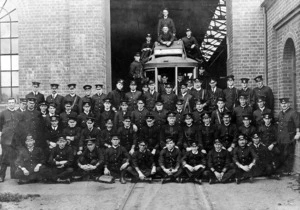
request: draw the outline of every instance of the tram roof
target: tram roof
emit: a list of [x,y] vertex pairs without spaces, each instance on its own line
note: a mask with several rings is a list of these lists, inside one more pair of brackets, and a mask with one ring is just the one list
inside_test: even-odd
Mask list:
[[161,57],[156,57],[158,58],[152,57],[152,59],[146,63],[145,64],[144,69],[162,68],[175,67],[196,67],[198,66],[198,62],[190,58],[185,58],[177,56],[165,56]]

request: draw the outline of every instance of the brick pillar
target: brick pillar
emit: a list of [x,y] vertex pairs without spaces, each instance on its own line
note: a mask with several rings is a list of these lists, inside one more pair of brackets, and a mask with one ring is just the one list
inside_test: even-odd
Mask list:
[[[228,35],[227,39],[228,49],[228,55],[227,70],[228,74],[234,74],[237,80],[242,77],[246,77],[250,78],[249,85],[251,86],[255,86],[253,79],[255,76],[260,74],[264,75],[264,18],[262,9],[260,6],[263,0],[228,0],[226,4],[227,4],[227,27]],[[236,82],[239,84],[239,81]],[[239,88],[239,85],[236,86]]]

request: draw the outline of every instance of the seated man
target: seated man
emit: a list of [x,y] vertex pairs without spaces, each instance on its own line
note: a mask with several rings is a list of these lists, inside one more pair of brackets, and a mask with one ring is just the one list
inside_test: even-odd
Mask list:
[[151,34],[147,34],[146,38],[146,42],[145,42],[142,44],[141,55],[140,59],[143,64],[147,62],[149,60],[149,56],[151,55],[153,47],[153,42],[151,41],[152,37],[151,39]]
[[168,179],[173,180],[177,179],[175,180],[179,183],[183,182],[182,181],[181,174],[182,173],[182,169],[180,166],[181,157],[181,153],[179,149],[175,147],[175,143],[172,137],[167,137],[165,141],[166,143],[166,147],[161,150],[159,160],[159,165],[162,171],[161,172],[163,178],[162,179],[162,185]]
[[72,112],[68,117],[68,125],[67,127],[63,129],[63,136],[65,136],[67,141],[67,144],[72,147],[75,156],[76,154],[78,149],[79,141],[81,137],[81,128],[76,126],[77,124],[77,116],[76,112]]
[[189,180],[191,180],[199,184],[203,183],[202,182],[202,175],[204,171],[206,163],[206,160],[204,155],[199,151],[198,142],[195,142],[191,143],[191,150],[185,153],[184,157],[182,159],[182,165],[189,178]]
[[79,172],[83,178],[83,180],[87,180],[92,179],[96,181],[103,172],[104,156],[103,151],[105,150],[101,150],[96,146],[95,142],[96,138],[88,138],[90,139],[86,139],[87,146],[78,160]]
[[70,179],[72,175],[73,171],[72,165],[74,160],[73,151],[71,147],[67,145],[67,141],[64,136],[60,136],[57,141],[57,145],[59,145],[52,149],[51,154],[49,160],[49,164],[52,165],[52,177],[53,181],[55,181],[59,183],[68,183],[68,185],[71,181]]
[[18,156],[16,162],[17,169],[15,173],[17,178],[19,179],[18,185],[19,184],[23,184],[42,180],[46,178],[47,174],[49,174],[49,170],[45,167],[45,162],[46,162],[44,154],[42,149],[37,147],[35,147],[35,140],[33,139],[31,134],[28,134],[25,141],[26,147],[24,147],[19,151]]
[[154,161],[154,157],[151,153],[147,148],[147,144],[145,140],[141,140],[138,144],[139,149],[133,153],[132,158],[132,168],[131,166],[127,168],[127,171],[133,175],[132,183],[133,182],[134,183],[138,181],[139,180],[147,180],[152,181],[152,177],[151,176],[156,173],[156,167]]
[[253,180],[253,167],[255,164],[258,158],[255,152],[248,146],[247,145],[247,140],[246,140],[244,135],[240,134],[238,137],[238,146],[234,148],[233,155],[233,161],[236,166],[236,184],[240,184],[242,178],[250,178],[250,182],[254,181]]
[[120,139],[118,135],[113,133],[111,141],[112,142],[112,146],[106,149],[105,156],[104,174],[113,176],[115,178],[120,177],[120,180],[121,184],[126,184],[125,175],[126,169],[129,165],[129,161],[130,157],[129,154],[124,147],[120,145]]
[[214,143],[214,147],[208,154],[208,170],[204,172],[205,174],[209,179],[209,184],[214,184],[212,183],[219,182],[224,183],[228,182],[230,178],[234,175],[235,171],[234,169],[230,168],[230,164],[231,160],[230,154],[227,150],[223,148],[223,145],[219,139],[215,139]]
[[158,42],[162,45],[167,46],[165,47],[170,47],[173,43],[175,38],[171,32],[169,30],[168,26],[164,26],[162,29],[162,31],[163,33],[159,35],[158,40]]
[[194,36],[192,36],[192,32],[189,27],[188,29],[187,27],[186,32],[186,36],[182,38],[182,39],[184,46],[186,52],[188,57],[196,60],[201,63],[203,62],[201,53],[198,42]]

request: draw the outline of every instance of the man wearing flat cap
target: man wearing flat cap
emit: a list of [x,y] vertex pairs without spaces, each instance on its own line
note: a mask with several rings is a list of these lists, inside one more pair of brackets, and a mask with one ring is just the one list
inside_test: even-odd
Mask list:
[[143,66],[140,60],[140,54],[138,51],[134,56],[134,61],[130,64],[129,77],[130,80],[135,80],[137,84],[137,89],[140,90],[141,90],[141,87],[143,80],[145,77],[143,69]]
[[290,99],[288,98],[279,98],[281,110],[279,113],[278,118],[278,144],[280,151],[281,155],[281,159],[280,168],[284,175],[290,175],[293,169],[294,156],[295,152],[295,146],[296,142],[300,137],[299,119],[299,115],[294,109],[290,107]]
[[265,86],[263,82],[263,78],[262,75],[260,75],[254,78],[254,79],[257,85],[258,86],[253,89],[255,96],[255,103],[257,103],[258,97],[260,95],[262,95],[266,96],[266,104],[265,104],[267,108],[271,109],[273,112],[274,108],[274,96],[271,88],[267,86]]
[[27,107],[27,98],[20,98],[19,101],[19,108],[15,110],[18,112],[22,112],[26,111]]
[[254,109],[255,103],[255,95],[254,91],[250,88],[248,86],[249,78],[241,78],[240,81],[241,79],[241,84],[242,88],[238,90],[238,96],[241,95],[246,95],[247,97],[247,104],[250,106]]
[[225,101],[225,105],[230,111],[234,110],[232,109],[238,105],[238,92],[237,88],[234,87],[234,75],[229,75],[226,77],[227,81],[227,88],[223,90]]
[[143,43],[141,49],[141,57],[140,59],[143,64],[145,64],[148,60],[150,55],[151,55],[154,44],[151,40],[152,40],[151,34],[147,34],[146,38],[146,42]]
[[64,99],[65,98],[61,95],[57,93],[57,90],[59,86],[59,84],[58,84],[52,83],[54,84],[50,84],[52,92],[51,94],[46,97],[46,101],[48,104],[53,103],[57,104],[56,105],[56,114],[60,115],[59,114],[63,111],[64,102],[63,104]]
[[198,42],[194,36],[192,36],[192,32],[190,28],[187,28],[186,31],[186,36],[182,38],[182,39],[184,46],[186,52],[188,57],[194,59],[200,63],[202,63],[203,62],[201,53]]
[[137,82],[135,80],[131,80],[133,81],[130,81],[130,91],[125,94],[125,100],[127,100],[128,106],[128,110],[132,112],[133,110],[137,109],[137,100],[142,98],[142,92],[138,90],[137,89]]
[[92,100],[93,99],[95,103],[94,105],[94,109],[93,111],[96,115],[102,112],[104,108],[103,101],[107,96],[107,95],[103,93],[103,84],[97,84],[95,85],[96,91],[96,93],[92,96]]
[[28,99],[30,97],[35,97],[37,101],[36,105],[38,105],[40,103],[45,101],[45,96],[41,93],[39,92],[40,82],[33,81],[32,84],[33,89],[32,92],[31,92],[26,95],[26,99]]
[[77,112],[75,113],[80,114],[82,111],[82,101],[81,97],[76,94],[76,84],[72,83],[67,85],[69,89],[70,93],[68,94],[64,97],[64,101],[71,101],[71,107],[72,111]]

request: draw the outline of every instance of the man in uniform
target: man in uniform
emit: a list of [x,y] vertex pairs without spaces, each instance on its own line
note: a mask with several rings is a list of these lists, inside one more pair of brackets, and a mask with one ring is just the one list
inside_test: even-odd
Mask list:
[[139,132],[141,129],[145,124],[146,115],[150,112],[143,106],[145,106],[145,102],[141,99],[138,99],[137,102],[137,109],[135,110],[131,113],[131,117],[132,123],[134,123],[137,127]]
[[246,95],[240,95],[239,97],[239,101],[240,105],[234,108],[233,111],[233,120],[236,124],[238,128],[242,125],[243,125],[243,115],[248,115],[252,116],[253,112],[252,108],[246,103],[247,97]]
[[108,93],[107,98],[111,99],[112,106],[112,110],[115,111],[117,111],[119,108],[121,101],[125,99],[125,95],[123,89],[124,84],[124,80],[122,79],[117,80],[116,89]]
[[175,180],[179,183],[183,182],[181,176],[182,170],[181,166],[180,168],[181,158],[181,153],[179,149],[180,148],[175,147],[175,143],[172,137],[168,137],[165,139],[166,144],[165,149],[164,147],[160,153],[159,160],[159,165],[162,171],[161,170],[162,176],[162,185],[168,179]]
[[120,140],[119,135],[113,133],[111,141],[112,145],[112,146],[106,149],[104,161],[105,159],[104,170],[104,174],[113,176],[115,178],[120,176],[120,180],[121,184],[126,184],[125,176],[126,170],[126,169],[129,165],[130,156],[129,155],[127,151],[124,147],[120,145]]
[[138,150],[134,152],[131,159],[132,165],[127,168],[128,172],[133,175],[132,183],[139,181],[138,180],[146,180],[152,181],[152,177],[156,172],[156,167],[153,154],[147,148],[148,143],[144,140],[140,140],[138,144]]
[[207,154],[212,148],[213,150],[213,143],[217,133],[217,127],[211,123],[211,113],[209,112],[204,112],[201,117],[202,117],[203,124],[200,126],[199,131],[199,141],[198,143],[202,153]]
[[111,147],[111,139],[113,134],[116,133],[117,129],[113,126],[113,120],[109,118],[105,120],[105,128],[101,130],[100,135],[100,142],[99,146],[100,148],[105,150],[107,148]]
[[67,143],[67,144],[73,148],[74,155],[76,155],[78,150],[78,147],[81,136],[81,128],[76,126],[77,124],[77,114],[74,112],[73,112],[68,116],[68,120],[67,122],[68,126],[64,128],[62,134],[66,137]]
[[63,110],[64,102],[63,104],[64,98],[63,96],[58,94],[57,91],[57,90],[59,86],[59,84],[50,84],[52,91],[51,95],[50,95],[46,97],[46,101],[48,104],[53,103],[57,104],[56,105],[56,114],[60,114]]
[[202,176],[206,166],[206,159],[199,149],[198,142],[192,142],[190,145],[190,150],[185,153],[181,161],[182,161],[182,166],[188,176],[189,180],[196,182],[194,183],[202,184]]
[[157,35],[159,36],[162,32],[163,25],[164,26],[168,26],[168,29],[169,27],[171,33],[172,33],[175,38],[176,34],[176,30],[175,25],[172,19],[168,17],[169,14],[168,9],[165,8],[162,12],[163,14],[163,18],[159,19],[157,30]]
[[[161,81],[159,81],[158,86],[158,91],[160,95],[162,95],[166,93],[166,88],[167,84],[171,84],[168,82],[168,76],[166,74],[162,74],[161,77]],[[171,91],[172,93],[172,88]]]
[[35,146],[35,140],[33,139],[31,134],[27,134],[26,141],[25,140],[26,146],[21,149],[18,154],[18,156],[15,163],[17,167],[17,170],[15,174],[18,179],[19,179],[18,184],[23,184],[33,182],[40,181],[48,177],[49,171],[45,166],[46,162],[46,159],[42,149],[38,147]]
[[238,137],[238,146],[234,149],[233,154],[233,161],[236,167],[236,183],[240,185],[242,178],[250,178],[250,182],[254,181],[253,180],[253,167],[255,164],[258,158],[256,154],[247,144],[247,140],[246,140],[244,135],[240,134]]
[[189,113],[189,111],[188,110],[184,110],[184,100],[182,99],[178,99],[176,103],[176,108],[175,112],[176,116],[176,123],[180,126],[182,126],[184,123],[184,114]]
[[224,93],[223,93],[222,89],[218,88],[217,86],[217,82],[216,78],[211,78],[209,83],[210,87],[208,91],[209,99],[209,110],[212,111],[216,109],[217,99],[217,98],[222,97],[224,97]]
[[247,101],[248,105],[252,107],[252,109],[254,109],[255,103],[255,96],[254,91],[250,88],[248,87],[248,83],[249,79],[247,78],[241,78],[241,84],[242,88],[239,90],[238,91],[238,95],[246,95],[248,100]]
[[280,150],[281,162],[281,166],[280,168],[284,175],[290,175],[292,171],[293,167],[294,158],[295,150],[295,144],[296,144],[295,140],[298,140],[300,136],[299,120],[299,116],[297,112],[293,109],[290,107],[290,103],[289,98],[279,98],[281,110],[279,113],[278,118],[278,145]]
[[113,119],[115,129],[119,129],[118,128],[123,126],[124,115],[125,116],[131,116],[131,112],[129,111],[128,110],[128,105],[126,100],[122,100],[120,103],[120,110],[119,110],[115,113],[114,120]]
[[212,117],[211,115],[212,121],[211,119],[212,123],[212,124],[217,125],[217,126],[222,124],[223,117],[224,113],[231,111],[225,106],[225,103],[226,99],[222,97],[219,97],[217,100],[217,109],[212,112]]
[[95,85],[96,91],[96,93],[92,96],[92,100],[93,99],[95,103],[94,105],[94,109],[93,111],[96,115],[102,112],[104,108],[103,102],[104,100],[107,96],[107,95],[103,93],[103,84],[97,84]]
[[157,100],[155,103],[155,107],[154,111],[151,112],[151,116],[152,114],[155,120],[155,125],[159,128],[159,132],[162,127],[162,126],[166,124],[166,120],[168,112],[165,108],[164,110],[164,105],[161,100]]
[[37,103],[37,105],[40,104],[40,103],[45,101],[45,98],[43,94],[39,92],[40,82],[33,81],[32,84],[33,89],[32,92],[31,92],[26,95],[26,99],[30,98],[35,97],[37,101],[36,105]]
[[92,112],[94,111],[95,103],[95,102],[91,94],[92,92],[92,86],[90,85],[84,85],[83,87],[85,94],[86,95],[82,97],[82,101],[89,101],[91,106],[91,110]]
[[203,81],[203,77],[198,78],[194,79],[194,87],[190,92],[190,93],[193,97],[193,104],[191,106],[192,110],[190,111],[193,111],[195,105],[194,105],[197,100],[202,100],[204,101],[203,106],[203,108],[207,106],[209,101],[209,98],[207,90],[202,87]]
[[214,142],[214,147],[208,154],[208,165],[207,163],[208,168],[209,169],[204,172],[205,176],[209,178],[209,184],[213,184],[217,182],[224,183],[228,182],[233,176],[235,172],[235,171],[231,166],[231,160],[230,153],[223,148],[223,144],[222,143],[219,139],[215,139]]
[[9,98],[7,102],[7,109],[6,109],[0,113],[0,139],[2,151],[2,156],[0,162],[1,163],[0,168],[1,166],[0,173],[0,182],[4,182],[7,167],[10,166],[11,173],[11,177],[14,178],[15,176],[15,172],[16,168],[14,162],[16,158],[16,154],[17,152],[15,146],[17,145],[13,145],[17,142],[14,142],[15,136],[18,131],[18,127],[19,123],[21,120],[21,115],[19,112],[15,111],[15,99],[13,98]]
[[193,142],[197,142],[197,148],[199,145],[198,146],[199,140],[199,127],[193,123],[193,118],[191,113],[187,113],[185,114],[184,115],[184,125],[182,128],[184,134],[183,135],[183,151],[182,149],[183,154],[186,152],[191,151],[193,148],[192,144]]
[[144,93],[143,95],[143,99],[144,99],[146,104],[146,108],[150,111],[153,111],[155,106],[155,102],[160,99],[160,95],[155,89],[155,82],[152,80],[150,80],[148,85],[149,87],[149,91]]
[[132,112],[133,111],[137,109],[137,103],[138,99],[141,99],[142,93],[141,91],[137,90],[137,85],[136,81],[132,80],[130,83],[130,92],[127,92],[125,95],[125,100],[127,100],[128,104],[128,110]]
[[72,110],[72,102],[70,101],[66,101],[65,99],[64,104],[64,110],[60,115],[61,123],[64,129],[65,128],[68,126],[68,122],[69,118],[70,115],[75,116],[77,117],[77,113],[73,111]]
[[112,110],[112,105],[111,100],[110,98],[106,98],[105,100],[104,98],[104,109],[102,113],[98,114],[98,115],[96,119],[96,125],[98,129],[101,128],[99,129],[104,129],[105,127],[105,121],[108,119],[114,119],[115,115],[115,111]]
[[25,98],[21,98],[18,100],[20,101],[19,106],[19,108],[15,111],[22,112],[26,111],[27,105],[27,99]]
[[198,76],[199,80],[201,78],[203,79],[202,88],[206,89],[207,91],[209,88],[209,82],[210,74],[206,71],[205,70],[203,66],[201,65],[198,70],[198,74],[199,72]]
[[182,39],[184,46],[186,52],[188,57],[194,59],[199,62],[201,63],[203,62],[201,58],[201,53],[198,42],[194,36],[192,36],[192,32],[190,28],[187,28],[186,31],[186,36],[182,38]]
[[67,101],[71,101],[71,107],[72,111],[77,112],[75,113],[80,114],[82,111],[82,101],[81,97],[78,96],[75,91],[76,91],[76,84],[72,84],[74,83],[67,85],[69,89],[70,93],[65,96],[64,100]]
[[245,114],[243,114],[242,117],[243,120],[242,121],[243,124],[242,125],[238,127],[238,133],[243,134],[246,139],[248,142],[248,144],[250,144],[252,143],[251,138],[252,136],[257,130],[255,126],[251,125],[251,115]]
[[225,99],[225,105],[230,111],[234,110],[232,109],[238,105],[238,92],[237,88],[234,87],[234,75],[229,75],[226,77],[227,81],[227,88],[223,90],[224,95]]
[[274,96],[271,88],[263,84],[263,79],[262,75],[260,75],[254,78],[254,79],[257,85],[258,86],[253,89],[255,96],[255,103],[257,103],[258,97],[259,95],[263,95],[266,96],[266,104],[265,104],[267,108],[271,109],[273,112],[274,108]]
[[163,26],[162,31],[162,35],[161,33],[158,37],[158,42],[162,45],[167,46],[165,47],[170,47],[173,43],[175,39],[175,38],[171,32],[169,30],[168,26],[164,25],[166,26]]
[[254,124],[257,128],[262,124],[263,124],[263,114],[266,113],[270,113],[272,112],[271,109],[269,109],[265,107],[265,103],[266,97],[264,96],[258,96],[257,103],[257,109],[253,112],[253,116]]
[[130,65],[129,76],[130,80],[135,80],[137,84],[137,89],[140,90],[141,90],[142,85],[144,77],[143,65],[142,64],[140,60],[140,54],[138,51],[134,56],[134,60]]
[[164,105],[164,108],[168,111],[174,111],[175,109],[175,104],[177,100],[177,94],[176,96],[173,92],[172,94],[172,85],[170,83],[166,83],[168,84],[165,84],[165,88],[166,92],[161,95],[161,100]]
[[84,101],[83,99],[82,108],[83,108],[82,112],[78,115],[77,119],[78,123],[78,126],[82,128],[82,129],[86,127],[86,122],[88,117],[92,117],[96,118],[95,117],[94,113],[92,113],[91,105],[91,101],[90,100]]
[[142,44],[141,55],[140,59],[143,64],[144,64],[149,60],[149,56],[151,55],[154,44],[153,43],[151,40],[152,39],[151,34],[147,34],[146,38],[146,42],[145,42]]
[[194,121],[195,124],[199,126],[200,125],[202,124],[202,120],[201,115],[206,111],[202,108],[204,108],[206,103],[204,100],[200,99],[201,100],[196,100],[195,103],[195,110],[196,111],[192,112]]
[[193,96],[187,92],[187,84],[181,84],[181,90],[179,94],[178,95],[178,100],[183,100],[183,111],[186,112],[191,112],[192,110],[193,104],[194,104],[193,100]]

